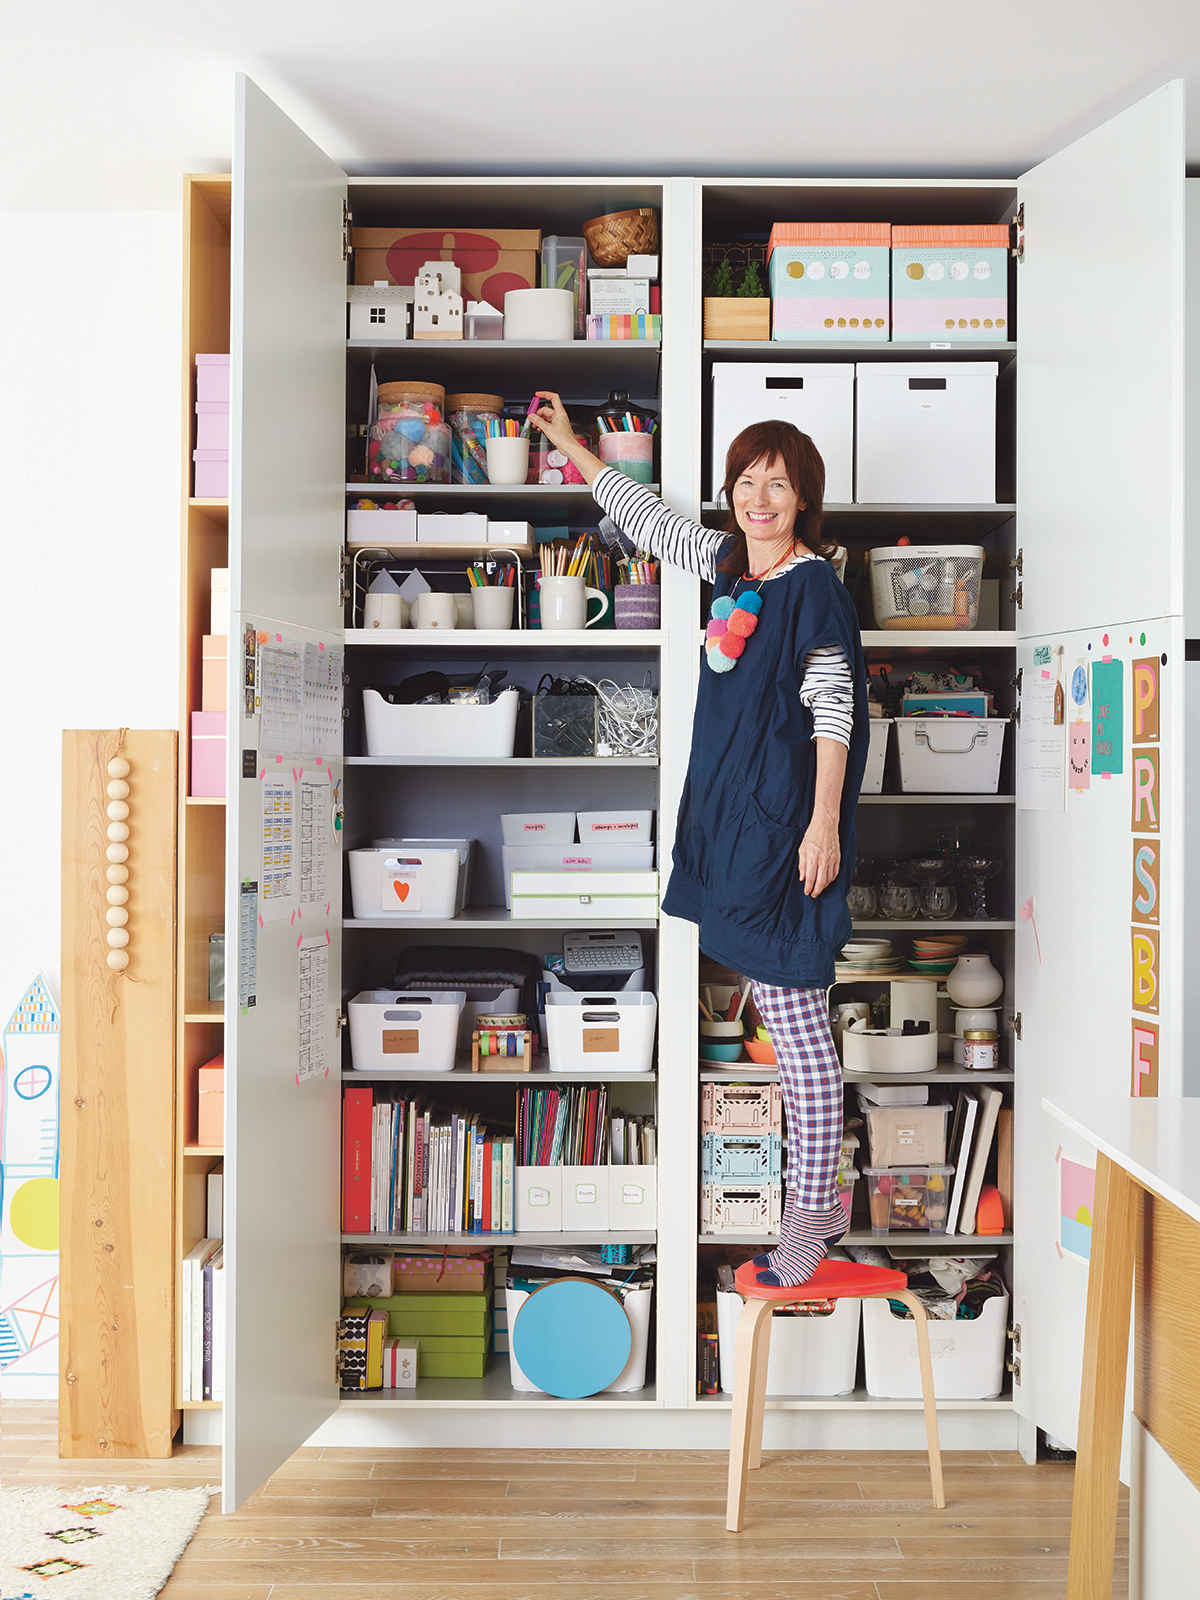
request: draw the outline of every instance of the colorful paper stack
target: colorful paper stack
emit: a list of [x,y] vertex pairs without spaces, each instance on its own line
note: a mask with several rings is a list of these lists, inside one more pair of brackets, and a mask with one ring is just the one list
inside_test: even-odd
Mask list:
[[587,318],[587,339],[603,341],[656,341],[661,339],[661,314],[644,312],[623,314],[589,314]]

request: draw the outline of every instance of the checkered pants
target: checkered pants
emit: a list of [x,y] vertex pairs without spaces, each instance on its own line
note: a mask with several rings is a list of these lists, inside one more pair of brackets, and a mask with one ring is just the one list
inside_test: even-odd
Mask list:
[[772,1040],[778,1062],[788,1141],[786,1173],[789,1205],[816,1212],[830,1208],[837,1200],[836,1173],[843,1132],[843,1098],[841,1069],[830,1031],[826,991],[820,988],[789,989],[753,982],[753,997]]

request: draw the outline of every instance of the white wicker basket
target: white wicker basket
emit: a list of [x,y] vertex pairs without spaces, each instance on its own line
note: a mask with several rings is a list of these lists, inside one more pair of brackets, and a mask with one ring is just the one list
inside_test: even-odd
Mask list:
[[873,604],[877,626],[882,629],[934,629],[953,630],[973,628],[977,622],[984,552],[980,546],[959,545],[955,546],[902,546],[871,549],[870,562]]

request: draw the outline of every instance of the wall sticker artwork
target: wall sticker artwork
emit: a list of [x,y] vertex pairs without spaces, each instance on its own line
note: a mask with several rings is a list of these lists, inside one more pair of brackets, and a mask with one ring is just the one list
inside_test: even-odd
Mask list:
[[1158,833],[1160,829],[1160,749],[1155,746],[1135,747],[1131,750],[1131,828],[1134,833]]
[[1158,1066],[1159,1032],[1156,1024],[1135,1017],[1132,1022],[1132,1060],[1130,1093],[1132,1097],[1158,1097]]
[[1133,927],[1131,931],[1132,957],[1132,987],[1131,1010],[1159,1015],[1159,934],[1157,929],[1148,927]]
[[1068,766],[1068,785],[1079,793],[1090,788],[1091,762],[1091,724],[1085,721],[1072,721],[1069,725]]
[[1158,839],[1133,839],[1132,844],[1131,922],[1156,925],[1159,921],[1160,876],[1159,857],[1160,845]]
[[1092,771],[1103,778],[1123,773],[1123,663],[1118,659],[1108,657],[1094,663],[1092,669],[1092,690],[1093,706]]
[[1156,656],[1137,660],[1132,663],[1132,739],[1135,743],[1157,742],[1159,738],[1160,678],[1162,670],[1160,658]]
[[1060,1243],[1063,1254],[1085,1262],[1090,1261],[1096,1175],[1094,1167],[1062,1157],[1060,1163]]

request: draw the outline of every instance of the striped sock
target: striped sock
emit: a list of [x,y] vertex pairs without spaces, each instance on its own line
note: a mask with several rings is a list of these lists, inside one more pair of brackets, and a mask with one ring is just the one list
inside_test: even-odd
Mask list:
[[754,1264],[763,1268],[758,1274],[758,1282],[773,1287],[800,1287],[809,1280],[826,1253],[829,1245],[842,1237],[847,1230],[847,1219],[842,1203],[838,1201],[824,1211],[814,1212],[792,1207],[783,1227],[780,1245],[774,1250],[754,1259]]

